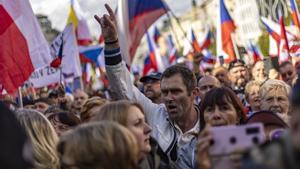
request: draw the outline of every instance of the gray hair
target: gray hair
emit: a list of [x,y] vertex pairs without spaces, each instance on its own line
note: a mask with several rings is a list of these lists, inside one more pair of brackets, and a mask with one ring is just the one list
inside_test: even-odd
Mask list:
[[261,99],[262,98],[264,98],[267,93],[272,90],[276,89],[276,90],[280,89],[284,91],[285,92],[287,97],[289,97],[291,91],[291,87],[287,84],[281,80],[274,79],[270,79],[268,80],[261,86],[259,91]]

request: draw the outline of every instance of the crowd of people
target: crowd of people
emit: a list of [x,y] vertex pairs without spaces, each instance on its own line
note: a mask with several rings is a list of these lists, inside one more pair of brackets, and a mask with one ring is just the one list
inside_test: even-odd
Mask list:
[[[183,64],[177,64],[169,67],[163,72],[153,72],[141,78],[134,82],[122,57],[117,31],[117,26],[114,14],[110,7],[106,5],[108,13],[100,17],[96,15],[95,19],[99,22],[105,42],[105,57],[106,71],[112,93],[110,99],[102,95],[90,96],[85,91],[77,89],[72,95],[67,95],[61,85],[50,91],[41,91],[38,98],[34,100],[30,99],[24,100],[22,108],[17,106],[12,100],[4,99],[0,106],[0,130],[2,134],[0,160],[4,168],[16,169],[23,168],[46,169],[214,169],[223,157],[229,160],[233,169],[296,169],[300,166],[300,87],[299,72],[291,61],[281,63],[277,74],[267,72],[264,61],[259,61],[250,66],[240,59],[233,60],[226,66],[215,67],[212,71],[196,73]],[[212,144],[213,138],[210,128],[217,127],[249,125],[255,123],[261,123],[264,128],[265,143],[246,149],[239,149],[221,157],[216,157],[209,153],[209,149]]]

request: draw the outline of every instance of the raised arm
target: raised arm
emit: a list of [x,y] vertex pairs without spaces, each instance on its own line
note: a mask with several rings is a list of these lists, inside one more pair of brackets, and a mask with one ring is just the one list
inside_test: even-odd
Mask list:
[[130,74],[125,64],[122,60],[119,41],[118,40],[117,29],[117,25],[116,21],[115,16],[111,8],[106,4],[105,6],[109,14],[109,15],[106,14],[101,17],[95,15],[95,19],[97,20],[101,27],[102,33],[103,38],[104,36],[105,44],[105,59],[106,69],[109,81],[111,86],[113,90],[116,94],[119,99],[126,99],[140,103],[143,107],[145,111],[146,117],[150,124],[154,122],[157,115],[156,112],[157,111],[164,106],[155,104],[136,88],[133,83],[130,77]]

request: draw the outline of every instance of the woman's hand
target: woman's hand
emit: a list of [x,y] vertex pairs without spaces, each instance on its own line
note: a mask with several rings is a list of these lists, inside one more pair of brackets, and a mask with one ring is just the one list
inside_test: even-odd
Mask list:
[[209,128],[209,126],[206,126],[204,130],[200,133],[197,146],[197,156],[198,168],[201,169],[211,169],[212,166],[211,163],[208,152],[208,149],[210,145],[211,139],[212,141],[212,136],[210,134],[208,130]]
[[230,159],[234,167],[234,169],[240,169],[242,168],[241,159],[246,150],[242,148],[239,148],[237,149],[229,155],[229,159]]

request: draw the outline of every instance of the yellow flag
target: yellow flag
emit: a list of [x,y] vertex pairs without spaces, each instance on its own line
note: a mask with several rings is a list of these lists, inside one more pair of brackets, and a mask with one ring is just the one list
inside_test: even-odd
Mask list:
[[78,20],[75,13],[73,6],[71,6],[69,15],[68,20],[68,24],[73,23],[74,27],[77,27],[78,23]]

